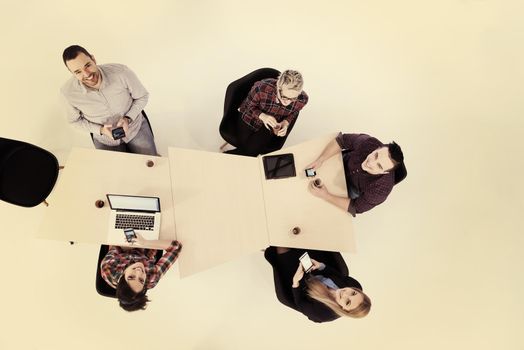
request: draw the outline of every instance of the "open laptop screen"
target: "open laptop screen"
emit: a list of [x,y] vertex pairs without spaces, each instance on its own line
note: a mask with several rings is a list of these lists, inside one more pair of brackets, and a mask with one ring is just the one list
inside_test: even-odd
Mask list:
[[139,196],[121,195],[107,194],[107,196],[111,209],[118,210],[140,211],[151,212],[160,212],[160,201],[158,197],[149,197]]

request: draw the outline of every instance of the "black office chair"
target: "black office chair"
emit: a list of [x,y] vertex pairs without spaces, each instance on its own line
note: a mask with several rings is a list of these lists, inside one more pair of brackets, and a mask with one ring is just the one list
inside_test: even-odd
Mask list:
[[[154,138],[154,133],[152,128],[151,125],[151,124],[147,116],[147,115],[143,109],[142,112],[141,112],[150,129],[153,136]],[[93,133],[90,133],[91,138],[93,141]]]
[[0,138],[0,199],[12,204],[25,207],[33,207],[45,201],[55,185],[58,176],[59,166],[57,159],[52,153],[37,146],[25,142],[4,138]]
[[[270,68],[262,68],[256,70],[237,80],[236,80],[229,84],[226,90],[224,105],[224,113],[219,128],[220,135],[227,142],[220,148],[223,149],[228,143],[238,148],[238,136],[237,120],[241,117],[238,109],[243,101],[247,96],[255,82],[269,78],[276,78],[280,75],[280,71]],[[296,119],[288,127],[287,135],[278,139],[275,144],[270,147],[272,152],[273,151],[280,149],[284,144],[295,123]]]
[[[96,281],[96,289],[99,294],[106,297],[116,298],[116,289],[111,286],[105,281],[101,275],[101,269],[100,264],[103,259],[106,255],[109,249],[109,245],[101,245],[97,264]],[[157,263],[163,255],[163,250],[158,250],[155,257]]]
[[[329,266],[340,272],[343,276],[349,276],[349,270],[340,252],[308,250],[309,254],[312,258]],[[281,303],[292,309],[299,311],[295,305],[293,296],[290,287],[291,281],[282,281],[280,275],[277,269],[273,268],[273,273],[276,296]],[[266,260],[270,261],[274,261],[277,253],[276,248],[271,246],[266,249],[264,253]],[[297,265],[298,267],[298,260]]]

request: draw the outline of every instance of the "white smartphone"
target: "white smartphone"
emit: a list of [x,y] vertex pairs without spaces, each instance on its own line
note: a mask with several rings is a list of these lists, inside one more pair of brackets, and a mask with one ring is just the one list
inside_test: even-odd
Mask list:
[[305,252],[299,259],[302,266],[303,266],[304,270],[306,273],[310,271],[313,266],[313,264],[308,254],[308,252]]

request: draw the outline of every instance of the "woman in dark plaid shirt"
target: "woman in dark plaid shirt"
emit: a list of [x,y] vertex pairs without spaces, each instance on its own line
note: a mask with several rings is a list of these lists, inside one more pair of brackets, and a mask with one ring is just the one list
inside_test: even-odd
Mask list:
[[146,308],[146,304],[149,300],[146,294],[147,290],[153,288],[177,259],[182,246],[178,241],[148,241],[138,234],[137,235],[138,244],[157,245],[161,249],[165,249],[165,254],[156,262],[155,258],[157,250],[153,249],[129,248],[125,248],[117,246],[110,246],[109,251],[101,262],[101,274],[105,281],[111,286],[116,289],[116,293],[120,306],[124,309],[128,311],[142,310]]
[[278,139],[286,136],[289,128],[294,122],[298,116],[300,110],[308,103],[308,96],[303,90],[303,77],[298,71],[286,70],[276,79],[264,79],[255,83],[246,98],[239,107],[241,117],[238,121],[238,140],[239,144],[237,148],[225,153],[250,156],[254,157],[280,149],[284,144]]

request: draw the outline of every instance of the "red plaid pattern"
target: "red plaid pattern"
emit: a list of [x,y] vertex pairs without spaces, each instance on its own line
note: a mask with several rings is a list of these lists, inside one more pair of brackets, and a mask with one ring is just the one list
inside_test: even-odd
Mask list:
[[155,262],[156,249],[144,249],[136,248],[129,250],[124,250],[118,246],[110,246],[108,252],[101,262],[101,274],[105,281],[115,289],[120,279],[123,275],[126,267],[136,262],[143,262],[147,273],[146,288],[149,289],[155,287],[159,280],[177,259],[181,247],[177,241],[173,241],[170,247],[166,249],[165,253],[158,262]]
[[276,79],[265,79],[255,83],[246,98],[242,103],[239,109],[243,121],[250,126],[253,130],[257,131],[264,125],[258,117],[261,112],[272,116],[279,122],[286,120],[291,124],[298,116],[299,112],[308,102],[308,96],[303,90],[298,98],[287,106],[283,106],[278,100],[277,95]]

